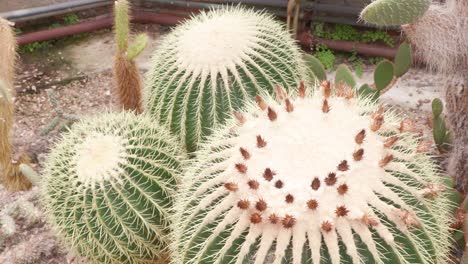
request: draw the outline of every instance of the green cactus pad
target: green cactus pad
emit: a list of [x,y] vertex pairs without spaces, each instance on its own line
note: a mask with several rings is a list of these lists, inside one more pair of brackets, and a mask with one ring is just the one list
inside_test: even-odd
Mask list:
[[206,263],[237,263],[260,264],[305,263],[309,264],[372,263],[395,264],[426,263],[434,264],[449,263],[451,207],[446,195],[444,184],[435,164],[425,153],[419,153],[417,140],[408,133],[400,133],[400,119],[393,111],[387,111],[365,99],[342,97],[301,90],[298,97],[292,95],[280,101],[269,97],[262,99],[258,105],[249,104],[244,111],[211,136],[201,147],[183,178],[185,183],[176,199],[176,214],[173,219],[173,263],[195,264]]
[[375,70],[374,73],[374,82],[376,87],[379,91],[384,89],[391,84],[394,77],[394,67],[393,63],[387,60],[383,60],[377,65]]
[[431,4],[431,0],[376,0],[363,9],[360,15],[361,19],[368,23],[380,26],[394,26],[412,23],[424,15],[424,14],[429,8]]
[[153,67],[150,71],[144,92],[145,109],[155,118],[169,127],[174,134],[178,135],[189,152],[195,151],[200,140],[210,134],[213,128],[223,123],[230,114],[243,106],[246,101],[262,93],[272,93],[276,86],[280,85],[289,89],[297,89],[301,76],[305,76],[305,68],[300,51],[289,33],[280,22],[268,14],[238,7],[226,7],[219,10],[214,10],[207,13],[203,12],[182,24],[165,37],[155,54]]
[[315,56],[308,54],[304,54],[304,60],[307,67],[308,72],[310,76],[310,79],[315,79],[318,81],[322,81],[327,80],[327,77],[325,69],[322,63]]
[[366,98],[367,97],[371,99],[373,101],[377,101],[380,95],[380,91],[375,89],[373,89],[367,84],[363,84],[358,90],[358,94],[362,97]]
[[148,39],[149,39],[147,35],[143,33],[136,36],[132,43],[129,45],[127,53],[127,58],[128,60],[132,60],[138,56],[146,47],[148,43]]
[[412,63],[412,53],[411,48],[409,44],[405,42],[399,46],[398,50],[395,57],[395,75],[396,77],[400,77],[406,73],[410,68]]
[[433,116],[435,117],[439,117],[443,110],[443,105],[442,101],[438,98],[434,98],[432,102],[432,108]]
[[353,88],[356,86],[356,82],[354,77],[351,71],[345,64],[342,64],[337,67],[335,78],[335,84],[339,84],[342,83],[347,85]]
[[173,203],[172,196],[175,191],[178,176],[181,171],[180,165],[182,154],[176,140],[149,118],[128,113],[105,114],[76,123],[70,131],[65,134],[49,155],[43,177],[42,187],[43,191],[43,201],[49,222],[68,246],[86,258],[89,263],[109,264],[114,263],[152,263],[162,257],[161,252],[167,245],[168,222],[167,215]]

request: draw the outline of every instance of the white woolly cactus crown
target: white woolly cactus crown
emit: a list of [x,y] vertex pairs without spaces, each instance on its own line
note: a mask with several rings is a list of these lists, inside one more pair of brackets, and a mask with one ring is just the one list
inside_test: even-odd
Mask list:
[[173,197],[181,173],[182,151],[176,139],[146,116],[123,112],[114,114],[106,114],[86,119],[75,124],[71,130],[63,136],[48,157],[42,180],[43,201],[48,221],[65,242],[69,246],[92,263],[151,263],[163,257],[167,245],[168,215],[173,202]]
[[260,92],[265,91],[273,93],[275,86],[280,85],[287,89],[297,86],[304,71],[304,67],[300,51],[284,26],[269,14],[239,7],[225,7],[221,9],[199,14],[176,28],[164,39],[155,54],[153,68],[149,73],[144,93],[145,107],[150,114],[169,126],[174,133],[180,137],[189,152],[195,151],[200,140],[211,133],[210,129],[223,123],[233,111],[242,107],[245,100],[250,99]]
[[417,152],[417,142],[410,134],[401,132],[399,119],[395,114],[364,99],[353,98],[353,90],[341,86],[332,96],[329,83],[324,83],[322,92],[307,95],[303,86],[299,89],[299,94],[289,97],[279,89],[278,99],[256,97],[258,105],[249,105],[243,114],[237,114],[226,127],[212,136],[204,143],[183,180],[184,184],[176,203],[177,213],[174,217],[174,263],[386,263],[449,263],[447,254],[450,243],[447,225],[449,218],[449,203],[443,191],[441,180],[434,165],[425,154]]

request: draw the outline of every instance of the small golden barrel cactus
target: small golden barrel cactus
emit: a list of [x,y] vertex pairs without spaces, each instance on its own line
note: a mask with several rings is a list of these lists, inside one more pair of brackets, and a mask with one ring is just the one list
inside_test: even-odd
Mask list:
[[288,32],[281,23],[268,14],[239,7],[227,7],[222,9],[200,14],[185,22],[165,37],[155,54],[153,67],[150,71],[144,92],[145,109],[162,123],[168,125],[173,133],[179,136],[189,153],[195,151],[200,140],[211,134],[212,128],[223,124],[231,112],[241,108],[246,100],[251,99],[260,92],[273,93],[277,85],[287,88],[296,88],[305,67],[298,47]]
[[43,200],[50,223],[67,245],[84,257],[91,263],[109,264],[114,263],[154,263],[164,257],[169,226],[167,216],[173,202],[172,196],[175,190],[181,169],[180,163],[182,156],[178,142],[146,116],[123,112],[118,114],[106,114],[84,120],[74,125],[70,132],[66,133],[49,155],[42,181]]
[[184,184],[176,203],[177,213],[174,219],[174,263],[295,263],[389,263],[448,263],[449,237],[448,227],[450,203],[443,191],[443,184],[436,167],[426,155],[417,151],[418,144],[410,134],[400,131],[401,124],[397,115],[365,99],[355,99],[352,89],[342,86],[332,95],[329,83],[323,83],[322,91],[307,95],[303,85],[296,96],[279,90],[277,99],[257,97],[257,102],[248,105],[242,114],[238,114],[223,128],[214,133],[202,146],[183,179]]

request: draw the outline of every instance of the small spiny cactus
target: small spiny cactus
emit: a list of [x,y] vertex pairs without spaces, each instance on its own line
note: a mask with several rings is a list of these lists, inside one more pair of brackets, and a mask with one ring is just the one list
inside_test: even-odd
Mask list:
[[449,263],[448,254],[450,243],[448,228],[452,207],[444,191],[445,187],[436,167],[426,155],[417,151],[417,141],[408,133],[399,132],[401,126],[398,116],[364,98],[355,99],[352,90],[331,91],[329,82],[323,82],[322,92],[308,94],[302,84],[297,95],[289,95],[280,89],[276,99],[257,97],[258,106],[253,103],[210,137],[201,147],[183,179],[184,184],[176,201],[177,213],[174,217],[173,263],[331,263]]
[[200,140],[211,133],[211,129],[223,123],[230,113],[242,107],[247,99],[253,98],[256,94],[265,92],[272,93],[279,84],[287,89],[297,87],[304,68],[300,52],[290,34],[281,23],[268,14],[238,7],[227,7],[222,9],[200,14],[185,22],[179,26],[163,40],[154,57],[154,67],[150,71],[144,93],[145,109],[162,123],[168,125],[173,133],[179,136],[189,153],[195,151]]
[[143,51],[147,44],[148,38],[146,34],[141,34],[136,37],[133,42],[129,44],[130,26],[130,19],[129,15],[130,9],[130,5],[127,0],[119,0],[115,2],[115,10],[114,14],[115,18],[115,39],[117,46],[117,51],[114,58],[114,76],[116,80],[117,90],[120,106],[125,110],[132,110],[138,113],[142,113],[142,102],[141,95],[142,83],[139,71],[134,59]]
[[66,244],[93,263],[152,263],[163,258],[167,241],[166,236],[168,229],[167,215],[172,204],[172,198],[181,168],[180,162],[182,156],[178,142],[146,116],[136,116],[131,113],[122,112],[118,114],[106,114],[84,120],[75,124],[69,133],[65,134],[49,155],[43,177],[43,200],[49,222],[60,235]]

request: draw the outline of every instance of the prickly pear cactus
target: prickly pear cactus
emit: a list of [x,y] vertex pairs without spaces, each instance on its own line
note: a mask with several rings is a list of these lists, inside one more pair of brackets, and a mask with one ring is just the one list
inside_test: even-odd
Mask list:
[[171,198],[176,186],[177,176],[180,172],[180,148],[174,139],[168,136],[166,132],[149,118],[144,116],[138,117],[128,112],[118,114],[106,114],[77,123],[70,132],[65,135],[49,155],[43,178],[43,200],[50,223],[69,246],[88,259],[90,263],[152,263],[156,260],[162,258],[162,249],[166,247],[166,236],[168,229],[167,213],[173,202]]
[[178,213],[174,218],[174,263],[358,263],[448,263],[449,236],[446,224],[449,220],[449,204],[435,166],[425,154],[417,152],[417,143],[410,134],[399,132],[399,118],[393,113],[373,104],[370,100],[353,98],[353,90],[345,86],[332,95],[329,83],[324,83],[322,93],[307,95],[304,87],[299,88],[298,96],[289,97],[283,92],[279,91],[278,100],[257,98],[257,105],[249,105],[246,110],[209,138],[203,145],[184,178],[185,185],[176,203]]
[[370,4],[362,11],[360,16],[365,22],[380,26],[394,26],[412,23],[424,15],[424,14],[429,8],[431,4],[432,0],[376,0]]
[[164,39],[154,57],[154,65],[149,74],[144,93],[145,107],[150,114],[169,126],[172,131],[181,138],[188,152],[196,150],[199,141],[211,133],[211,128],[223,123],[232,112],[242,107],[245,100],[253,97],[260,92],[273,92],[277,84],[287,88],[296,87],[305,68],[299,50],[290,34],[280,22],[275,21],[271,15],[238,7],[227,7],[223,9],[200,14],[178,27]]

